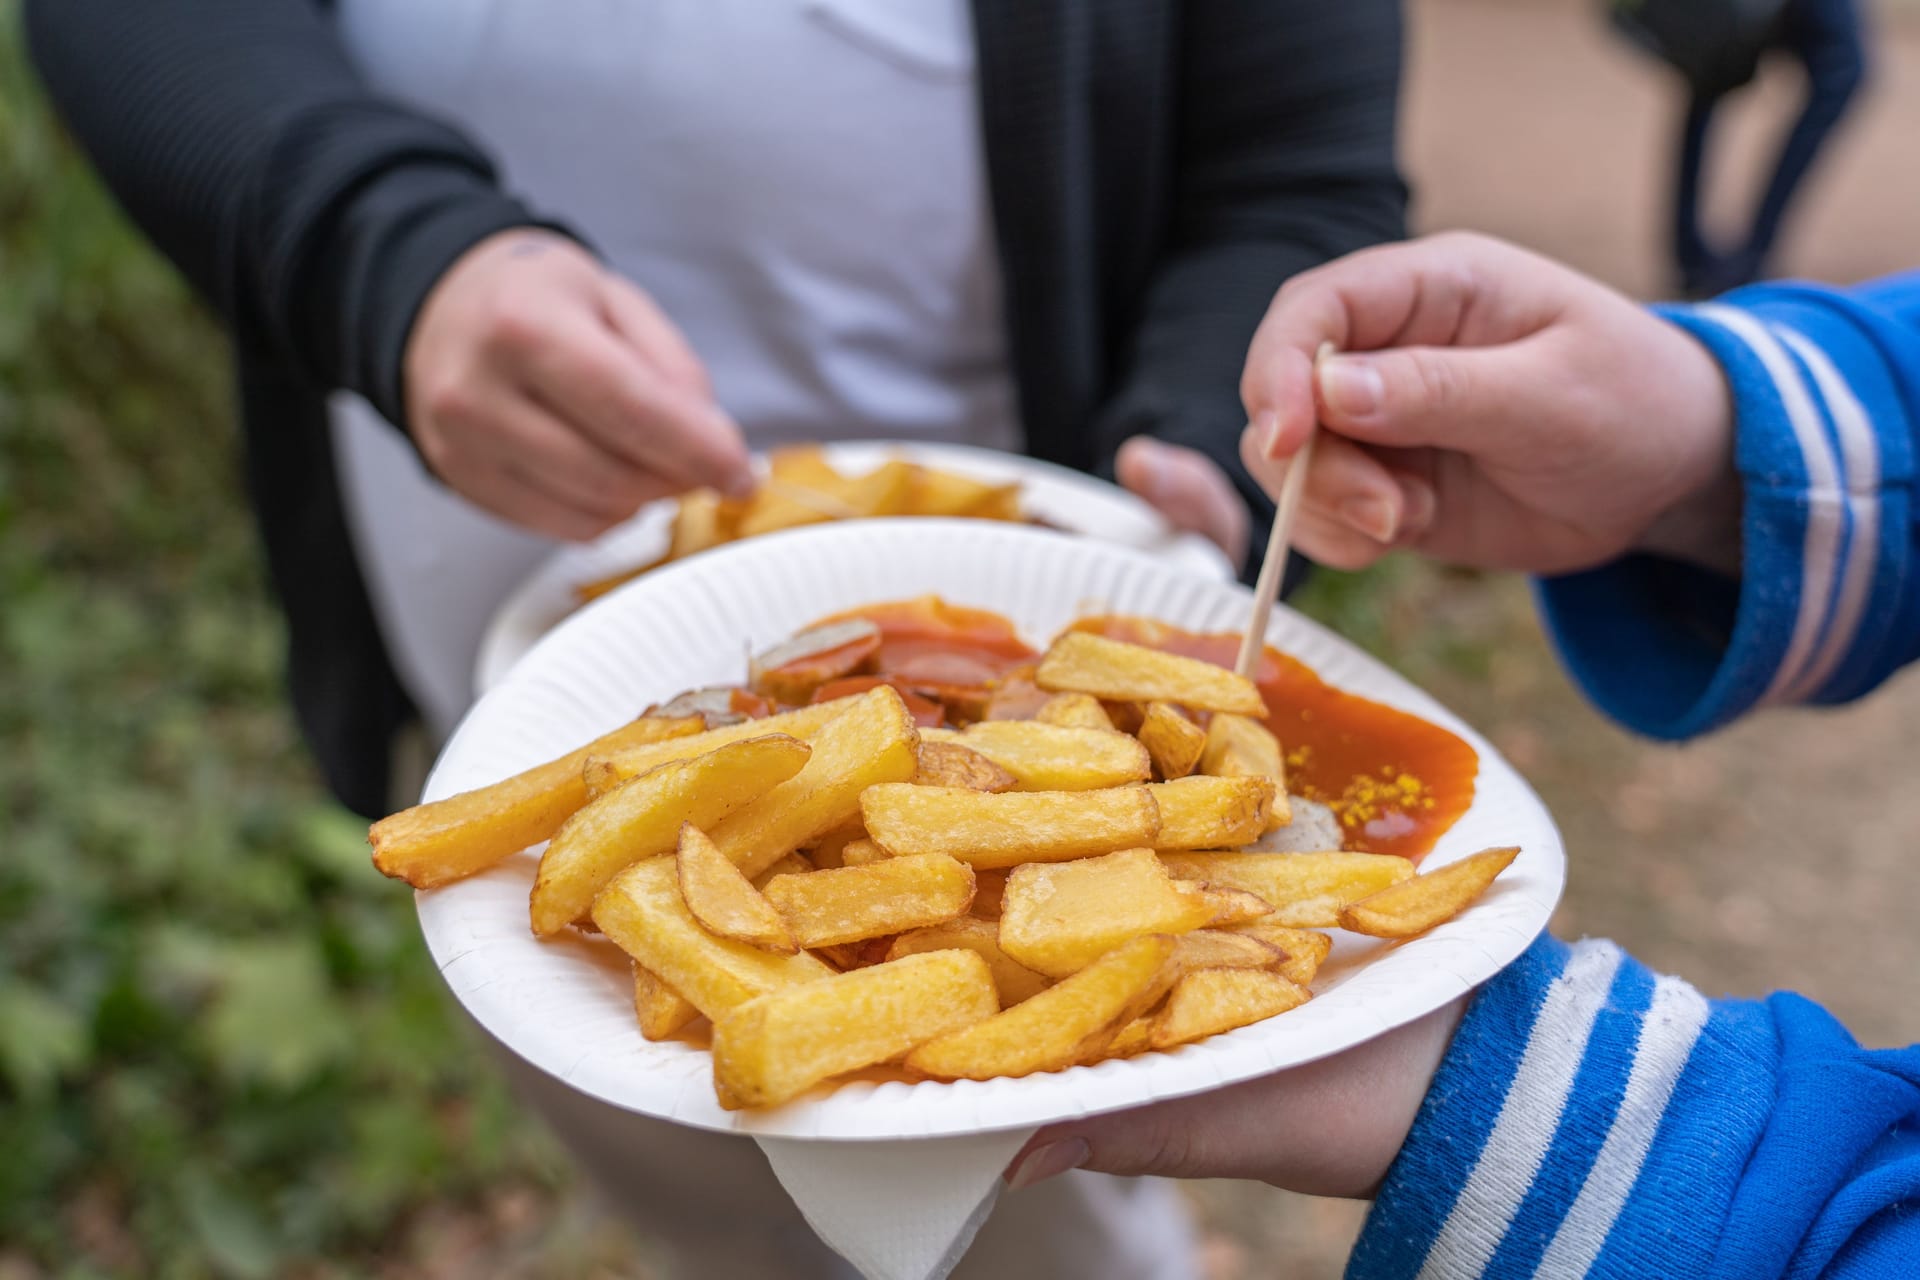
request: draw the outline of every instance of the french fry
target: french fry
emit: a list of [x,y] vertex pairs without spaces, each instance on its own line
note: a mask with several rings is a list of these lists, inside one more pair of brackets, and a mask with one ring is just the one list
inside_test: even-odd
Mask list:
[[816,689],[832,681],[850,675],[867,665],[878,651],[882,637],[878,626],[866,618],[850,618],[805,630],[753,658],[749,664],[749,683],[753,690],[779,703],[800,704],[810,702]]
[[1177,708],[1168,703],[1156,701],[1147,704],[1137,738],[1145,745],[1160,776],[1167,781],[1182,778],[1193,772],[1207,743],[1207,733]]
[[699,1011],[653,973],[637,963],[634,967],[635,981],[635,1009],[643,1037],[650,1041],[661,1041],[669,1038],[700,1016]]
[[944,950],[906,957],[811,984],[775,991],[745,1004],[714,1022],[713,1063],[717,1092],[728,1108],[777,1106],[832,1076],[892,1059],[929,1040],[992,1017],[999,1009],[989,968],[980,956],[968,950]]
[[1016,484],[996,484],[945,471],[925,467],[917,469],[910,499],[910,510],[914,515],[936,517],[974,517],[978,512],[997,509],[996,502],[1008,495],[1017,499],[1020,485]]
[[975,918],[990,921],[997,921],[1002,913],[1005,889],[1010,870],[1005,868],[997,869],[984,869],[976,867],[976,893],[969,913]]
[[801,946],[830,946],[880,937],[949,920],[966,912],[974,891],[974,874],[965,864],[940,854],[911,857],[890,857],[875,863],[776,879],[768,883],[766,896]]
[[589,796],[600,796],[615,786],[669,762],[702,755],[728,743],[779,733],[804,740],[854,705],[857,695],[725,726],[687,734],[642,745],[628,745],[589,749],[580,770]]
[[856,841],[867,839],[867,833],[863,823],[857,815],[808,844],[807,855],[812,865],[805,870],[837,868],[842,865],[842,854],[847,845]]
[[679,890],[675,858],[656,857],[635,864],[622,871],[593,902],[592,919],[610,940],[711,1019],[767,992],[831,976],[833,970],[810,954],[779,955],[707,933],[688,910]]
[[1273,906],[1257,895],[1243,890],[1203,884],[1203,892],[1214,912],[1206,927],[1213,928],[1227,928],[1259,920],[1271,914]]
[[732,519],[727,505],[718,493],[711,489],[697,489],[683,494],[678,500],[671,528],[667,557],[669,561],[678,560],[723,544],[730,540]]
[[1249,717],[1219,712],[1209,722],[1203,751],[1198,764],[1198,772],[1219,777],[1266,777],[1275,784],[1275,798],[1268,828],[1274,830],[1289,824],[1292,819],[1290,800],[1286,788],[1284,758],[1278,739],[1265,725]]
[[858,696],[850,708],[809,735],[812,754],[804,768],[707,830],[716,845],[749,878],[794,849],[829,832],[859,814],[862,792],[880,783],[905,783],[917,770],[917,731],[898,693],[886,685]]
[[1035,714],[1033,719],[1064,727],[1113,730],[1116,726],[1099,699],[1088,694],[1067,692],[1051,695]]
[[1100,1056],[1087,1061],[1087,1066],[1103,1058],[1123,1058],[1132,1057],[1151,1050],[1152,1013],[1145,1013],[1134,1018],[1118,1031],[1103,1049]]
[[855,867],[866,866],[893,856],[869,839],[859,839],[850,842],[843,847],[841,857],[842,867]]
[[689,822],[681,827],[676,860],[680,889],[689,911],[700,924],[716,936],[730,938],[772,952],[792,954],[799,948],[776,909],[716,847],[703,832]]
[[529,901],[531,925],[536,936],[551,936],[588,913],[595,896],[619,871],[639,860],[668,852],[675,847],[682,823],[715,824],[760,793],[798,774],[812,750],[794,737],[772,735],[729,742],[704,755],[668,763],[618,786],[579,811],[562,826],[542,855]]
[[1309,986],[1332,948],[1331,935],[1306,929],[1295,928],[1263,921],[1235,927],[1233,931],[1251,936],[1278,948],[1286,954],[1286,960],[1277,966],[1277,970],[1301,986]]
[[1136,938],[1020,1004],[922,1045],[907,1056],[907,1067],[938,1079],[988,1079],[1064,1069],[1103,1052],[1118,1031],[1160,999],[1177,975],[1172,936],[1152,935]]
[[1338,924],[1352,932],[1394,939],[1413,937],[1457,915],[1479,897],[1521,852],[1517,847],[1490,848],[1399,883],[1347,904],[1339,913]]
[[1310,993],[1278,972],[1255,968],[1204,968],[1184,974],[1175,984],[1163,1008],[1155,1015],[1149,1039],[1153,1049],[1164,1050],[1273,1017],[1306,1002]]
[[913,780],[917,785],[955,787],[984,792],[997,793],[1013,790],[1019,783],[1014,775],[984,755],[966,746],[956,738],[935,738],[931,736],[934,731],[922,730],[918,753],[918,770]]
[[1022,791],[1079,791],[1101,789],[1150,780],[1151,762],[1147,748],[1139,741],[1114,731],[1065,727],[1029,720],[993,720],[980,722],[958,733],[933,731],[928,734],[934,741],[953,742],[979,753],[1011,774]]
[[1264,717],[1268,712],[1254,683],[1229,670],[1201,660],[1110,639],[1084,631],[1068,631],[1057,638],[1042,659],[1035,674],[1036,683],[1044,690],[1083,692],[1108,701],[1169,702],[1198,710],[1221,711]]
[[1048,978],[1012,960],[999,945],[998,930],[992,922],[971,917],[962,917],[901,934],[892,943],[886,957],[890,961],[909,955],[954,948],[974,951],[986,962],[992,975],[1001,1008],[1007,1008],[1024,1001],[1050,985]]
[[1278,968],[1285,961],[1285,953],[1279,948],[1248,934],[1210,929],[1200,929],[1176,936],[1175,959],[1184,973],[1213,968]]
[[995,795],[952,788],[882,785],[869,788],[859,800],[870,837],[896,855],[943,853],[980,868],[1005,868],[1029,862],[1058,861],[1154,843],[1159,830],[1158,812],[1148,787],[1134,786],[1082,792],[1017,792]]
[[697,734],[704,724],[697,718],[665,719],[642,717],[554,760],[488,786],[409,808],[372,824],[368,836],[376,869],[424,890],[472,875],[550,836],[588,800],[582,777],[583,764],[590,756],[631,749]]
[[1173,880],[1151,850],[1142,848],[1056,864],[1035,863],[1018,867],[1009,876],[999,927],[1000,947],[1019,964],[1050,977],[1064,978],[1134,937],[1156,934],[1177,934],[1202,927],[1213,916],[1213,908],[1199,886]]
[[802,874],[814,871],[816,867],[804,856],[796,852],[788,854],[755,877],[751,882],[756,890],[763,890],[766,883],[776,875],[789,874]]
[[892,457],[870,472],[846,483],[840,494],[854,517],[884,517],[910,514],[916,486],[915,466],[901,459]]
[[1268,922],[1299,928],[1324,928],[1338,926],[1341,907],[1413,876],[1412,864],[1397,856],[1342,852],[1262,854],[1228,852],[1224,853],[1162,853],[1161,860],[1175,878],[1203,880],[1214,886],[1242,889],[1264,899],[1274,906]]
[[1275,797],[1273,784],[1265,778],[1219,778],[1196,775],[1150,786],[1161,814],[1161,827],[1154,846],[1163,850],[1222,849],[1253,843],[1267,830]]

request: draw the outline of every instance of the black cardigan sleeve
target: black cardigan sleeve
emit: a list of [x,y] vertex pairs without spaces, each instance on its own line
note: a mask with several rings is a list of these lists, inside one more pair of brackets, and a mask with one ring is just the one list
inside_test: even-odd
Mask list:
[[1397,0],[1196,0],[1183,5],[1175,189],[1170,232],[1139,308],[1115,389],[1096,416],[1097,449],[1108,473],[1120,442],[1142,432],[1206,452],[1231,476],[1256,513],[1256,558],[1273,508],[1239,462],[1238,441],[1246,420],[1237,392],[1248,344],[1276,289],[1290,276],[1351,251],[1403,236],[1407,191],[1396,164],[1395,141],[1403,25]]
[[459,255],[489,233],[541,221],[499,188],[490,160],[457,130],[373,93],[350,64],[329,15],[312,0],[25,0],[24,17],[30,55],[64,119],[133,219],[227,321],[239,346],[297,374],[317,390],[348,388],[366,396],[391,422],[404,423],[401,365],[407,333],[426,292]]

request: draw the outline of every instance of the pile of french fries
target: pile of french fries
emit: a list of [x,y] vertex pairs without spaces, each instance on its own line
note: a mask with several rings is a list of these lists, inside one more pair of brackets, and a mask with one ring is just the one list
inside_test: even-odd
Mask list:
[[[726,1108],[772,1107],[849,1073],[888,1063],[934,1081],[1015,1077],[1177,1047],[1281,1014],[1305,1002],[1336,927],[1383,938],[1410,938],[1457,914],[1481,894],[1519,851],[1494,848],[1418,876],[1404,858],[1355,852],[1259,853],[1246,848],[1290,819],[1280,745],[1262,723],[1266,708],[1252,683],[1208,663],[1071,630],[1052,643],[1032,677],[1048,696],[1033,718],[922,727],[892,685],[768,714],[743,714],[739,693],[678,699],[566,756],[495,785],[413,808],[373,825],[375,866],[422,889],[447,884],[546,839],[529,901],[535,935],[595,930],[633,959],[639,1032],[656,1041],[710,1019],[715,1092]],[[752,711],[797,700],[864,660],[859,628],[838,624],[755,662]]]
[[746,498],[728,499],[711,489],[698,489],[677,498],[666,553],[654,561],[582,584],[574,590],[583,604],[654,568],[731,541],[789,528],[844,519],[901,516],[972,518],[1018,523],[1025,520],[1018,483],[994,483],[893,458],[867,473],[850,476],[832,465],[819,446],[798,446],[770,453],[767,478]]

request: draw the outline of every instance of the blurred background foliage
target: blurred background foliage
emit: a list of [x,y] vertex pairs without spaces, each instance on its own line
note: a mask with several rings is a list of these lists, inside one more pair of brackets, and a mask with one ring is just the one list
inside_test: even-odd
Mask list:
[[[14,0],[0,0],[0,1279],[652,1276],[644,1246],[607,1222],[542,1134],[512,1107],[479,1039],[447,1001],[418,940],[409,895],[369,871],[361,826],[329,802],[299,744],[281,693],[281,632],[243,503],[221,336],[165,266],[135,237],[54,126],[23,64]],[[1520,582],[1456,575],[1397,560],[1366,576],[1322,575],[1299,603],[1452,702],[1530,776],[1557,813],[1576,859],[1561,931],[1607,934],[1717,993],[1796,986],[1830,1003],[1871,1043],[1911,1040],[1920,874],[1910,847],[1920,808],[1901,766],[1920,749],[1920,681],[1836,716],[1767,719],[1681,753],[1633,742],[1597,721],[1555,671]],[[1656,74],[1605,39],[1589,7],[1561,0],[1420,0],[1406,126],[1424,226],[1477,226],[1527,241],[1643,294],[1659,290],[1660,183],[1675,103]],[[1920,181],[1906,124],[1920,108],[1920,32],[1909,22],[1881,49],[1880,97],[1848,137],[1790,243],[1788,269],[1845,280],[1920,262]],[[1196,1186],[1209,1280],[1337,1274],[1360,1209],[1241,1183]],[[1732,124],[1737,160],[1750,174],[1793,94],[1790,81],[1764,81],[1759,112]]]

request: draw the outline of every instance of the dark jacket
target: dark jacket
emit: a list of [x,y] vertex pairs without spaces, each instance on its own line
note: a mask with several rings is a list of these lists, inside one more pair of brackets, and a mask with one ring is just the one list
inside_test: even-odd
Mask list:
[[[1402,28],[1394,0],[974,0],[981,106],[1014,374],[1031,454],[1108,475],[1118,443],[1139,431],[1202,449],[1226,468],[1260,514],[1271,509],[1238,463],[1238,375],[1249,339],[1275,288],[1291,274],[1401,232],[1405,195],[1393,153]],[[290,630],[290,682],[299,719],[336,793],[369,816],[386,806],[391,738],[413,712],[386,655],[352,548],[334,472],[324,394],[346,387],[403,425],[402,355],[414,314],[439,274],[483,236],[542,218],[501,190],[487,156],[454,128],[374,95],[361,81],[317,0],[26,0],[29,50],[62,114],[133,218],[224,318],[234,343],[249,488]]]

